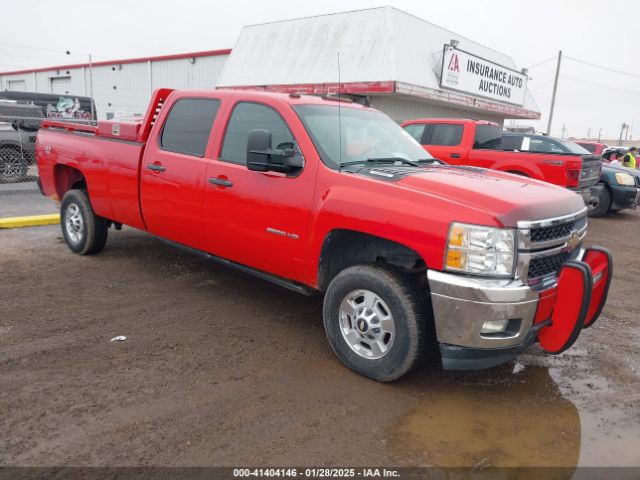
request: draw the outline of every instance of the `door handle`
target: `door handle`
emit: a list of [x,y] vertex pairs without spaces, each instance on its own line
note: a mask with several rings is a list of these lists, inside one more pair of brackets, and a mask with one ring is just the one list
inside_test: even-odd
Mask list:
[[455,158],[458,159],[462,156],[458,153],[451,153],[450,156],[451,158]]
[[166,171],[166,167],[163,166],[158,164],[148,164],[147,167],[149,169],[156,172],[161,172]]
[[208,180],[210,184],[227,187],[231,187],[233,186],[233,182],[227,179],[222,178],[218,177],[219,178],[209,178]]

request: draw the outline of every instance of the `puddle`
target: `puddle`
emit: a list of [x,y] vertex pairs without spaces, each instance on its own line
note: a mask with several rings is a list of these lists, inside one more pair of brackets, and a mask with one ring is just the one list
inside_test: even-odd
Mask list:
[[491,467],[569,467],[554,471],[561,478],[572,479],[578,466],[640,466],[640,411],[637,407],[639,395],[635,389],[626,392],[610,387],[608,379],[592,374],[585,365],[585,358],[556,358],[532,356],[518,362],[488,371],[437,373],[412,385],[424,393],[408,413],[387,429],[387,447],[392,454],[416,464],[439,467],[462,467],[479,470]]
[[427,388],[424,396],[410,413],[389,429],[389,449],[406,454],[412,452],[425,457],[426,464],[441,467],[466,467],[559,466],[574,467],[579,461],[581,435],[579,414],[574,404],[564,398],[546,368],[529,366],[514,375],[512,367],[484,372],[445,374]]

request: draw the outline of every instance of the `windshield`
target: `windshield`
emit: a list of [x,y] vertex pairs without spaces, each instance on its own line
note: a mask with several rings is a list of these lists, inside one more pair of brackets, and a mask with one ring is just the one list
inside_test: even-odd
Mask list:
[[433,160],[430,154],[424,150],[414,138],[386,115],[378,111],[344,107],[340,108],[336,105],[297,105],[293,107],[301,119],[324,163],[332,168],[356,162],[377,161],[393,161],[394,158],[412,162]]

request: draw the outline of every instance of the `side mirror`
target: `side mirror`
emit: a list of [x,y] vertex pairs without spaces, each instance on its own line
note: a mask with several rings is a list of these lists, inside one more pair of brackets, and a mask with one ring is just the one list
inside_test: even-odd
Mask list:
[[246,156],[247,160],[247,167],[249,170],[265,172],[269,170],[269,156],[267,152],[271,147],[271,132],[263,129],[254,129],[249,132],[247,144],[247,152]]
[[247,169],[255,171],[274,171],[284,173],[290,173],[303,167],[304,165],[304,160],[302,156],[296,154],[293,143],[280,143],[276,149],[271,148],[272,137],[270,131],[262,129],[254,129],[249,132],[247,144]]

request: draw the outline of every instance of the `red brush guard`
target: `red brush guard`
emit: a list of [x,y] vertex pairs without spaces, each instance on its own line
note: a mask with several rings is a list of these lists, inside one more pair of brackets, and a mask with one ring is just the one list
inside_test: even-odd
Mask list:
[[536,324],[546,324],[540,330],[538,336],[539,342],[545,353],[554,354],[559,354],[571,347],[578,337],[582,329],[593,325],[598,318],[606,301],[612,276],[612,256],[605,248],[593,247],[586,250],[581,261],[567,261],[562,267],[559,274],[557,286],[541,294],[536,317]]

